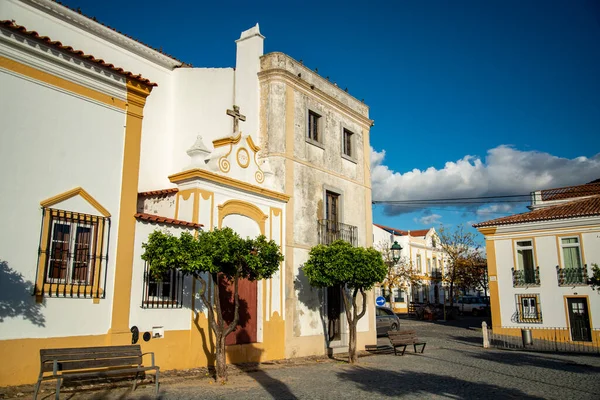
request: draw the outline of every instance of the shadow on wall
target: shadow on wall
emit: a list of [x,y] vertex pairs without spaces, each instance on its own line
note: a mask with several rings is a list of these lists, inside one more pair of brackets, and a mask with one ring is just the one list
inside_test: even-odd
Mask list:
[[541,397],[531,396],[519,390],[480,382],[468,381],[449,376],[427,373],[409,371],[403,372],[398,372],[372,368],[356,367],[337,373],[338,379],[353,382],[360,390],[385,396],[393,397],[410,396],[419,396],[428,397],[435,395],[457,399],[470,399],[484,397],[492,400],[517,399],[542,399]]
[[45,306],[45,299],[43,303],[36,303],[35,298],[32,294],[34,289],[33,282],[25,280],[20,273],[10,268],[7,262],[0,260],[0,323],[4,322],[5,318],[21,317],[40,327],[44,327],[46,321],[41,309]]
[[[298,269],[298,274],[294,282],[294,288],[297,293],[297,300],[301,303],[308,309],[314,312],[318,311],[322,327],[322,334],[324,338],[326,348],[330,346],[327,331],[327,316],[325,310],[325,290],[323,289],[312,287],[309,282],[307,277],[304,272],[304,267],[303,265]],[[301,327],[299,318],[294,318],[294,336],[300,336],[301,332]]]

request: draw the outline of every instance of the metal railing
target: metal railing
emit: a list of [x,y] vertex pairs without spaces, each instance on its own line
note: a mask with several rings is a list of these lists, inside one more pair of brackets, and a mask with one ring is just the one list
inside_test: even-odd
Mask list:
[[517,269],[511,268],[513,280],[513,287],[537,286],[541,285],[540,284],[539,266],[534,268],[528,268],[524,270]]
[[431,278],[436,281],[438,281],[442,280],[442,271],[439,269],[436,268],[431,271]]
[[[516,349],[532,351],[551,352],[558,352],[591,353],[600,354],[600,329],[593,329],[582,327],[528,327],[520,328],[515,327],[503,328],[501,329],[514,329],[515,334],[495,333],[492,328],[487,328],[489,341],[491,347],[503,349]],[[531,344],[525,344],[521,333],[521,329],[531,331],[532,340]],[[515,333],[517,329],[519,329],[519,333]]]
[[556,267],[558,283],[559,286],[586,285],[588,284],[588,278],[587,264],[580,268],[561,268],[557,265]]
[[180,271],[175,269],[167,271],[158,279],[152,275],[147,263],[145,263],[144,270],[144,282],[142,300],[142,308],[182,308],[183,304],[184,274]]
[[358,246],[358,227],[330,220],[322,219],[318,221],[318,226],[319,244],[329,245],[337,240],[343,240],[349,243],[353,246]]

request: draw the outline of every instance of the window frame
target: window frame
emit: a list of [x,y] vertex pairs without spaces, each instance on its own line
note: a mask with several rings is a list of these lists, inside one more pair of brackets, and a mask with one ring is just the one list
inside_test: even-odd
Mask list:
[[146,261],[144,264],[142,296],[142,301],[141,308],[148,309],[166,309],[164,308],[176,309],[183,308],[183,292],[185,281],[185,277],[182,271],[174,269],[165,272],[164,274],[169,274],[170,295],[166,298],[163,296],[150,296],[150,285],[156,285],[156,290],[157,292],[163,288],[164,280],[156,280],[151,273],[150,269]]
[[418,273],[422,273],[422,261],[421,254],[416,254],[416,265]]
[[[306,121],[306,129],[305,140],[309,143],[321,148],[324,149],[324,136],[323,115],[315,109],[307,106]],[[316,117],[316,128],[317,130],[316,135],[316,139],[314,138],[314,134],[312,133],[311,128],[314,124],[311,124],[311,116]]]
[[[564,254],[564,248],[567,247],[571,248],[576,247],[580,250],[578,251],[579,265],[578,269],[583,269],[585,264],[584,264],[582,247],[581,238],[578,234],[573,236],[558,236],[559,248],[560,256],[561,268],[565,269],[566,267],[565,259]],[[563,244],[563,239],[576,239],[577,241],[576,245]]]
[[[343,123],[340,123],[340,139],[341,137],[340,146],[340,153],[342,158],[356,164],[357,162],[357,135],[355,130],[350,128],[349,126]],[[348,155],[346,145],[346,139],[348,133],[350,150]]]
[[[536,275],[537,261],[535,245],[535,238],[523,238],[521,239],[514,239],[513,247],[514,253],[515,271],[522,271],[524,279],[526,279],[526,272],[525,265],[521,266],[519,262],[519,250],[531,250],[532,271],[534,282],[525,282],[526,285],[536,285]],[[530,242],[530,245],[524,247],[518,244],[522,242]]]

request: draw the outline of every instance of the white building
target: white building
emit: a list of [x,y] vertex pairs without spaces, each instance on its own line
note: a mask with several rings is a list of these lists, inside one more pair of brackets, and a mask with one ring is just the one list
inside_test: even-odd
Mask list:
[[[154,228],[179,231],[231,227],[243,236],[264,235],[280,244],[285,260],[277,274],[270,280],[244,285],[250,315],[242,334],[229,336],[228,362],[256,361],[319,354],[346,349],[348,338],[338,291],[310,290],[300,268],[312,246],[341,237],[361,247],[372,245],[371,196],[369,165],[369,133],[372,123],[367,106],[282,52],[263,55],[263,38],[257,25],[241,34],[237,41],[236,68],[193,68],[51,0],[7,0],[0,2],[0,114],[2,129],[0,149],[1,186],[14,195],[0,197],[1,218],[5,227],[0,234],[1,295],[0,354],[13,362],[0,364],[0,386],[35,382],[38,371],[39,349],[131,343],[134,327],[139,331],[143,351],[154,351],[161,369],[202,367],[212,362],[207,317],[197,298],[198,283],[175,273],[158,282],[150,278],[141,259],[142,245]],[[375,315],[369,307],[358,328],[358,348],[375,342]]]
[[385,249],[389,249],[395,241],[402,247],[400,259],[398,265],[412,270],[413,281],[407,280],[399,288],[392,288],[392,295],[390,301],[392,308],[397,312],[407,312],[409,302],[442,304],[447,298],[449,292],[442,278],[443,274],[447,267],[447,258],[439,245],[439,239],[434,228],[418,230],[401,230],[378,224],[373,224],[373,239],[374,247],[385,253]]
[[[562,340],[599,343],[600,332],[592,322],[600,320],[600,295],[587,284],[592,265],[600,263],[600,182],[583,185],[532,192],[531,211],[524,213],[487,221],[474,225],[485,236],[486,242],[493,332],[520,336],[521,328],[557,328],[562,334]],[[544,332],[540,329],[533,329],[534,338]]]

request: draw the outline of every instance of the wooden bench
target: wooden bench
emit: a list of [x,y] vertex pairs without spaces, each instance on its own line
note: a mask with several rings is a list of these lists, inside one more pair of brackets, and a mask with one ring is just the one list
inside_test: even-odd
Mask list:
[[402,331],[389,331],[388,334],[389,339],[394,350],[394,354],[397,355],[397,348],[402,346],[402,351],[401,355],[404,355],[407,345],[413,345],[415,353],[417,353],[417,346],[422,346],[420,353],[423,353],[426,343],[421,341],[417,338],[415,330],[404,330]]
[[[155,370],[155,392],[158,396],[159,384],[159,367],[155,366],[154,353],[142,353],[140,345],[127,345],[123,346],[111,346],[55,349],[40,349],[40,360],[41,364],[39,377],[35,386],[34,399],[36,399],[42,381],[56,379],[56,390],[55,399],[59,399],[61,382],[66,379],[96,378],[102,378],[114,375],[131,375],[135,372],[135,378],[133,384],[133,390],[135,390],[139,374],[146,371]],[[142,366],[143,355],[151,355],[151,366]]]

